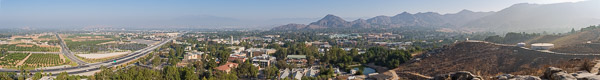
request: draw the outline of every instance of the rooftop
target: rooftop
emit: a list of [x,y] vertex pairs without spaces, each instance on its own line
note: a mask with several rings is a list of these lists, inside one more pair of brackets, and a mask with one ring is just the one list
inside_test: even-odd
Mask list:
[[288,55],[287,58],[295,58],[302,59],[306,58],[306,55]]

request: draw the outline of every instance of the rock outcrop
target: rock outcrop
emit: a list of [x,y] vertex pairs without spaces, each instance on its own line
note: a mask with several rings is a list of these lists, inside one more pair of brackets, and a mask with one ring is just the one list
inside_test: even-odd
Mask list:
[[467,71],[460,71],[458,72],[454,72],[446,74],[436,75],[438,76],[432,77],[434,78],[429,80],[483,80],[482,77],[475,75],[474,75],[471,73]]
[[551,67],[547,68],[544,72],[544,73],[540,78],[544,79],[555,80],[576,80],[577,78],[572,75],[571,75],[565,71],[559,68],[554,67]]
[[499,80],[543,80],[537,76],[523,75],[515,75],[517,76],[509,74],[505,74],[503,75],[497,76],[496,79]]

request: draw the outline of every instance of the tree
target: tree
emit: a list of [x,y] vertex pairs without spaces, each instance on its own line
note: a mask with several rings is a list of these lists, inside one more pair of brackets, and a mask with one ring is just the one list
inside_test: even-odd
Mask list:
[[398,65],[407,62],[412,56],[409,54],[413,52],[409,52],[411,51],[418,51],[416,50],[407,50],[409,51],[401,50],[392,50],[381,47],[373,47],[368,49],[367,49],[366,53],[359,55],[361,56],[360,60],[361,59],[365,60],[365,62],[372,62],[376,64],[377,65],[384,66],[390,68],[394,68],[398,66]]
[[359,52],[357,48],[352,48],[350,51],[350,55],[353,56],[357,56]]
[[112,72],[113,70],[104,66],[102,66],[100,67],[101,71],[95,74],[94,73],[94,77],[98,80],[107,80],[111,78],[114,73]]
[[275,65],[276,65],[276,67],[283,69],[287,68],[291,68],[290,67],[285,60],[278,60]]
[[160,57],[156,56],[155,55],[152,61],[153,68],[154,67],[155,67],[159,65],[160,63],[161,65],[161,61]]
[[199,80],[199,76],[193,72],[196,70],[189,67],[187,67],[187,69],[186,67],[184,71],[183,71],[185,75],[185,78],[182,80]]
[[288,53],[287,49],[281,48],[280,49],[276,49],[278,50],[272,55],[275,56],[277,60],[285,60],[285,58],[286,58],[288,54],[286,53]]
[[258,76],[258,68],[250,63],[250,61],[247,61],[243,63],[236,69],[238,70],[236,70],[239,76],[241,77],[250,78],[254,78]]
[[227,63],[228,59],[230,56],[230,52],[231,50],[228,51],[220,50],[217,52],[219,60],[219,65],[223,65],[223,64]]
[[41,72],[36,72],[32,78],[33,80],[37,80],[41,79],[43,75],[42,76]]
[[13,80],[13,79],[16,75],[16,73],[10,72],[0,72],[0,80]]
[[20,80],[24,80],[28,77],[29,73],[29,71],[26,71],[22,66],[20,67],[19,68],[21,72],[20,75],[22,75],[17,78]]
[[56,78],[56,80],[67,80],[68,78],[68,73],[66,72],[61,72]]
[[206,56],[207,60],[208,60],[206,65],[207,69],[211,69],[216,67],[219,65],[215,62],[217,61],[213,58],[211,57],[213,56],[207,55]]
[[181,80],[179,71],[178,71],[176,67],[172,66],[166,66],[163,70],[164,78],[167,80]]
[[277,77],[277,74],[279,74],[279,69],[277,67],[273,66],[269,66],[268,68],[265,68],[264,72],[266,79],[272,79]]

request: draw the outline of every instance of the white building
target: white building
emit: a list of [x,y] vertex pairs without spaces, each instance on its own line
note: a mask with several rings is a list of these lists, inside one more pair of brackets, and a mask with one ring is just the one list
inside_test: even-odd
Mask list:
[[240,53],[245,50],[245,47],[239,46],[232,46],[227,48],[232,49],[232,52],[235,53]]
[[188,52],[188,53],[184,55],[184,60],[196,60],[201,59],[202,54],[204,54],[204,52]]
[[272,56],[266,55],[268,54],[264,54],[260,56],[253,57],[252,62],[253,64],[257,64],[262,68],[266,68],[271,65],[271,64],[275,62],[276,58]]
[[548,50],[554,47],[554,44],[548,43],[533,43],[535,44],[531,44],[531,49],[538,50]]
[[248,55],[255,56],[259,56],[263,54],[271,54],[276,52],[276,49],[272,49],[258,48],[251,48],[247,49],[244,51],[248,53]]

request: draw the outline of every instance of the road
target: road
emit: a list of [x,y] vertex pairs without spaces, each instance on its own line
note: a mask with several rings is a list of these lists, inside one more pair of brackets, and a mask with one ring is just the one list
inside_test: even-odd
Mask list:
[[[71,75],[77,75],[81,73],[83,73],[95,71],[99,71],[101,66],[112,67],[125,64],[131,61],[133,61],[141,57],[150,53],[155,49],[167,43],[180,36],[182,35],[178,35],[177,37],[173,37],[166,40],[161,41],[159,44],[150,46],[131,53],[125,56],[102,62],[93,63],[87,64],[71,67],[60,68],[48,69],[43,70],[46,73],[50,73],[54,74],[51,76],[55,76],[57,75],[61,72],[66,72]],[[0,72],[15,72],[19,73],[20,72],[19,70],[11,69],[0,69]],[[41,71],[41,70],[30,70],[31,73],[33,73]]]
[[64,55],[65,56],[70,59],[70,60],[75,62],[79,65],[83,65],[87,64],[87,63],[78,58],[73,54],[71,52],[67,46],[64,41],[59,35],[58,33],[56,34],[55,34],[59,41],[60,41],[61,49],[62,49],[61,51]]

